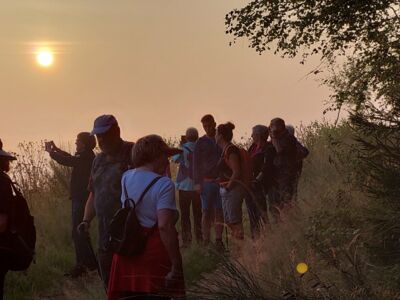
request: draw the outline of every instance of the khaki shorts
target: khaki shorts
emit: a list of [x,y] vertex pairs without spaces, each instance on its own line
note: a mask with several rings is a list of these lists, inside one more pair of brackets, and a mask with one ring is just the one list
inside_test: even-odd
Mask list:
[[221,186],[220,191],[222,201],[222,205],[224,217],[225,224],[232,224],[241,223],[243,218],[242,207],[243,200],[245,196],[244,188],[237,184],[233,189],[228,191]]

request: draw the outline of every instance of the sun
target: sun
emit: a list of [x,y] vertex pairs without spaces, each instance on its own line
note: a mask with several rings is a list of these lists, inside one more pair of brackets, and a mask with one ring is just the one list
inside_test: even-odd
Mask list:
[[53,64],[54,60],[54,56],[51,50],[49,49],[40,49],[36,54],[36,60],[38,64],[42,67],[49,67]]

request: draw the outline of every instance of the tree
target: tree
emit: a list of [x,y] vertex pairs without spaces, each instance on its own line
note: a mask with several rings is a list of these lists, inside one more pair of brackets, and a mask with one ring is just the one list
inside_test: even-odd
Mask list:
[[[294,57],[301,53],[304,62],[310,55],[321,55],[322,67],[336,67],[337,57],[341,56],[346,58],[341,75],[349,75],[347,83],[336,93],[331,96],[338,108],[344,103],[354,105],[357,110],[361,109],[363,104],[369,101],[385,97],[384,101],[398,108],[400,95],[398,82],[400,78],[400,0],[387,1],[327,0],[254,0],[243,8],[234,10],[226,15],[227,33],[233,35],[234,40],[244,37],[249,39],[251,47],[261,54],[265,51],[274,49],[274,53],[286,57]],[[337,76],[327,79],[326,83],[332,86]],[[351,76],[354,70],[358,71],[356,76]]]
[[333,90],[330,96],[330,110],[340,110],[344,105],[349,111],[351,124],[357,136],[355,150],[358,154],[359,165],[357,169],[360,187],[372,197],[369,218],[374,238],[370,243],[372,248],[382,248],[380,258],[385,261],[400,261],[400,175],[400,10],[400,0],[373,0],[369,1],[351,0],[254,0],[241,9],[234,10],[226,15],[226,32],[233,36],[233,45],[238,38],[248,38],[251,47],[261,54],[266,51],[272,50],[283,57],[293,57],[301,55],[303,63],[310,55],[320,55],[322,64],[313,72],[330,71],[324,82]]

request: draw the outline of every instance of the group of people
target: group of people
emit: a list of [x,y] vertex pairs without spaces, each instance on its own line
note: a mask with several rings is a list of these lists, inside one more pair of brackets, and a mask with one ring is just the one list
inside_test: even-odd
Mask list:
[[294,137],[294,128],[279,118],[273,119],[268,126],[264,125],[257,125],[252,128],[251,144],[248,148],[244,145],[236,145],[232,142],[235,126],[230,122],[218,125],[212,115],[205,115],[201,120],[205,135],[199,138],[197,128],[189,128],[181,139],[181,145],[182,153],[173,157],[172,161],[179,163],[179,169],[176,181],[176,187],[179,193],[179,201],[181,216],[181,225],[183,246],[190,244],[192,239],[190,208],[192,204],[195,238],[198,243],[209,244],[211,227],[215,228],[215,244],[217,248],[224,250],[222,238],[224,225],[228,226],[232,236],[241,241],[244,237],[242,205],[245,201],[249,218],[252,238],[256,238],[260,232],[261,228],[269,225],[268,211],[270,211],[276,224],[282,221],[281,216],[292,207],[297,196],[297,187],[302,169],[302,160],[308,156],[308,150]]
[[[194,235],[198,244],[210,245],[211,227],[215,232],[215,246],[220,250],[226,250],[222,239],[224,224],[229,228],[231,236],[238,241],[244,239],[242,203],[245,202],[249,216],[252,238],[257,238],[263,226],[269,223],[268,209],[276,222],[280,222],[283,211],[292,207],[297,195],[297,186],[302,167],[302,161],[308,154],[307,149],[298,142],[294,135],[294,129],[279,118],[273,119],[268,126],[259,124],[252,129],[252,145],[247,149],[232,142],[234,126],[231,122],[217,125],[212,115],[205,115],[201,120],[205,134],[201,138],[196,128],[188,128],[178,148],[172,148],[158,135],[143,136],[134,143],[125,141],[121,137],[120,128],[115,117],[111,115],[102,115],[95,120],[92,132],[78,133],[76,141],[76,153],[72,155],[60,149],[52,142],[47,142],[45,148],[51,158],[63,165],[72,167],[70,194],[72,201],[72,234],[76,255],[76,266],[67,274],[73,277],[79,277],[87,271],[99,268],[101,277],[107,289],[108,300],[129,298],[142,299],[183,299],[185,294],[182,260],[178,235],[175,225],[179,218],[175,197],[177,188],[179,197],[182,246],[188,246],[192,240],[190,207],[193,213]],[[109,225],[118,209],[125,205],[127,199],[133,199],[136,216],[146,235],[146,243],[143,253],[131,257],[115,253],[110,247]],[[7,217],[9,204],[2,193],[10,193],[8,171],[10,161],[16,158],[1,149],[0,154],[1,178],[8,178],[1,181],[0,222],[0,236],[7,231]],[[97,261],[86,238],[92,221],[96,216],[98,223],[98,250]],[[171,178],[170,161],[180,164],[175,184]],[[4,280],[6,271],[0,270],[0,279]],[[95,156],[96,139],[100,152]]]

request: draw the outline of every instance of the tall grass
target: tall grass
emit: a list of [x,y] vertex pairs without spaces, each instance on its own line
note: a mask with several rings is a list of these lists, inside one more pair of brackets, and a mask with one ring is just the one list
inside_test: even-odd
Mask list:
[[[243,245],[238,255],[223,259],[214,273],[203,277],[189,292],[194,299],[311,299],[400,299],[399,287],[393,274],[396,268],[386,269],[371,264],[371,257],[366,245],[370,235],[366,214],[370,199],[354,183],[354,167],[355,155],[348,146],[353,143],[352,133],[348,125],[344,123],[336,127],[325,123],[315,123],[300,129],[299,136],[310,150],[310,156],[305,160],[303,174],[299,189],[299,199],[296,207],[285,216],[283,224],[275,225],[254,243],[250,241]],[[306,263],[309,268],[305,274],[301,274],[295,269],[299,263]]]
[[[242,243],[229,242],[230,254],[216,253],[195,245],[183,251],[185,276],[190,299],[360,299],[400,299],[398,270],[396,266],[379,267],[374,265],[367,242],[371,237],[366,214],[370,200],[362,190],[355,185],[354,154],[347,146],[353,143],[352,133],[346,122],[336,127],[326,123],[315,123],[299,129],[298,135],[310,150],[310,155],[305,161],[299,191],[298,204],[285,216],[283,224],[274,224],[263,232],[261,237],[255,242],[248,238]],[[18,180],[25,176],[21,182],[35,215],[38,231],[37,261],[26,274],[12,273],[7,276],[6,299],[102,299],[105,294],[95,273],[81,280],[66,280],[62,275],[74,262],[72,244],[70,236],[70,205],[67,188],[69,170],[48,162],[44,157],[39,144],[25,144],[20,150],[19,160],[24,163],[16,165],[14,172]],[[310,269],[304,274],[299,274],[295,267],[300,263],[306,263]],[[38,155],[39,159],[25,161],[33,155]],[[176,174],[176,166],[172,165],[172,173]]]
[[[69,187],[70,168],[61,166],[49,159],[47,154],[43,150],[43,142],[24,142],[19,145],[17,154],[18,160],[12,167],[11,175],[20,187],[27,199],[36,223],[37,233],[36,261],[27,272],[9,272],[6,278],[5,299],[10,300],[33,299],[63,299],[80,300],[101,299],[105,298],[104,290],[96,272],[92,272],[89,276],[76,280],[70,280],[63,276],[66,270],[72,267],[75,261],[71,233],[71,204],[68,191]],[[186,282],[190,285],[198,280],[202,272],[213,272],[219,258],[196,244],[183,252]],[[91,232],[93,245],[96,250],[96,229]],[[171,164],[171,174],[176,177],[176,165]],[[95,223],[91,228],[96,228]],[[176,143],[172,139],[170,143]]]

